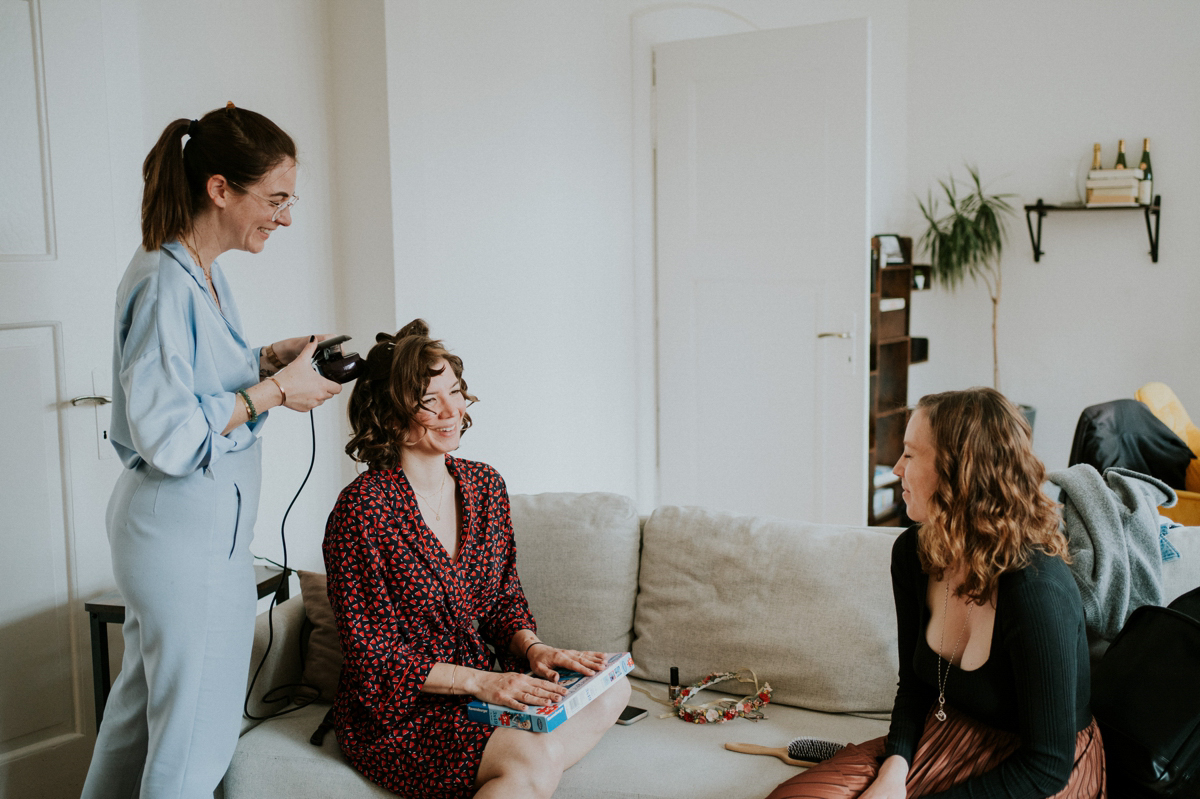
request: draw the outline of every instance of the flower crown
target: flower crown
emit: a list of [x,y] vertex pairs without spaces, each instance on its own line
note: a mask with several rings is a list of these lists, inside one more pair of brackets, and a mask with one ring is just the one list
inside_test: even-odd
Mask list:
[[[763,682],[760,688],[757,677],[752,670],[744,669],[737,672],[715,672],[711,673],[698,682],[683,688],[672,703],[679,717],[685,721],[698,724],[727,722],[740,716],[754,720],[765,718],[760,709],[770,701],[773,690],[768,682]],[[754,682],[756,692],[739,700],[726,698],[699,705],[685,705],[688,699],[708,687],[733,679],[743,683]],[[749,673],[749,677],[741,676]]]

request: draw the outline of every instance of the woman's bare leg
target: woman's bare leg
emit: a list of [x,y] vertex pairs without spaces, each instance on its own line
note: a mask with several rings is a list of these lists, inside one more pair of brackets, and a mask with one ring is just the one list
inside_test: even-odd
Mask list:
[[549,799],[556,788],[564,771],[577,762],[598,743],[603,734],[612,726],[628,701],[631,691],[628,681],[623,677],[595,700],[551,733],[542,734],[506,728],[496,728],[485,747],[476,780],[477,799],[530,799]]

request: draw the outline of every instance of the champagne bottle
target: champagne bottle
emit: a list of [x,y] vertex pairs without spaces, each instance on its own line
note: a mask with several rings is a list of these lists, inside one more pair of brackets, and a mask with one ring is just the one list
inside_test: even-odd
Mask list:
[[1143,152],[1140,159],[1139,168],[1143,170],[1143,178],[1139,181],[1138,192],[1138,202],[1142,205],[1150,205],[1153,201],[1153,183],[1151,160],[1149,150],[1149,139],[1145,138],[1143,146]]
[[1122,138],[1118,143],[1118,152],[1115,163],[1114,169],[1123,169],[1127,168],[1125,154],[1125,142]]
[[1093,151],[1093,157],[1091,169],[1096,170],[1102,169],[1101,154],[1101,144],[1097,142],[1094,144]]

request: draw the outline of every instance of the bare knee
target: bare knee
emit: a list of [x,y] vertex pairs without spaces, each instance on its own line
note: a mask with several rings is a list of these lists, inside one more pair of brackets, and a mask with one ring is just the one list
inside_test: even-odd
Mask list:
[[563,748],[555,736],[515,730],[496,730],[485,749],[476,783],[479,796],[493,796],[532,797],[536,799],[549,799],[557,787],[565,767]]
[[627,678],[623,677],[616,682],[603,694],[597,698],[596,703],[600,704],[603,717],[611,717],[611,723],[615,723],[616,719],[627,705],[632,693],[631,686]]

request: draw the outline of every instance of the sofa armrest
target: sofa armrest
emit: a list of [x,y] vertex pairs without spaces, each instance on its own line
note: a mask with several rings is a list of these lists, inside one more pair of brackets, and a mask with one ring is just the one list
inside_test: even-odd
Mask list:
[[[276,687],[300,682],[303,669],[302,653],[301,649],[306,617],[302,597],[295,596],[257,617],[247,685],[248,690],[260,663],[262,667],[254,683],[249,704],[250,712],[257,716],[265,716],[286,706],[286,702],[263,703],[262,697]],[[242,734],[257,725],[258,721],[243,717]],[[271,638],[269,653],[266,647]]]
[[[1185,526],[1200,526],[1200,493],[1186,490],[1177,490],[1177,504],[1169,508],[1163,506],[1158,509],[1161,514]],[[1200,461],[1192,461],[1196,463]]]

